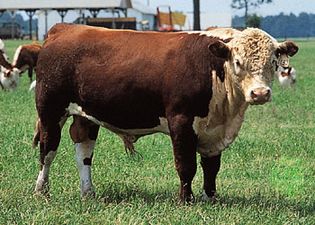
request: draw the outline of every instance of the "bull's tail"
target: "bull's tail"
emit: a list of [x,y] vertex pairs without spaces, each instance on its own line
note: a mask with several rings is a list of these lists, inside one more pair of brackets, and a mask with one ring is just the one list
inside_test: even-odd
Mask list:
[[40,120],[41,119],[37,118],[35,126],[34,134],[32,143],[32,147],[35,148],[38,146],[38,142],[40,141]]

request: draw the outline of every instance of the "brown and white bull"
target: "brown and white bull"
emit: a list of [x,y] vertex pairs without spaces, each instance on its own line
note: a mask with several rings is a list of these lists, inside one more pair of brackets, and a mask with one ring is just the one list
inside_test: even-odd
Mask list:
[[180,199],[184,201],[194,200],[191,185],[197,167],[196,152],[200,153],[204,177],[204,198],[214,198],[216,190],[215,179],[220,167],[221,152],[234,140],[241,126],[245,111],[249,104],[262,104],[271,100],[271,84],[275,70],[274,66],[278,54],[284,52],[292,55],[299,49],[291,42],[278,43],[267,34],[257,29],[248,29],[236,35],[227,44],[210,34],[192,33],[163,33],[114,30],[78,25],[58,24],[51,29],[39,55],[37,67],[36,104],[39,118],[37,135],[35,137],[35,145],[38,136],[40,141],[40,162],[41,168],[37,179],[35,191],[44,194],[48,189],[48,181],[49,169],[55,157],[61,136],[61,130],[66,118],[73,115],[74,121],[70,128],[71,139],[75,142],[77,166],[79,170],[81,192],[83,196],[94,193],[91,178],[91,166],[94,147],[100,125],[133,142],[141,136],[159,132],[171,135],[176,169],[180,179]]

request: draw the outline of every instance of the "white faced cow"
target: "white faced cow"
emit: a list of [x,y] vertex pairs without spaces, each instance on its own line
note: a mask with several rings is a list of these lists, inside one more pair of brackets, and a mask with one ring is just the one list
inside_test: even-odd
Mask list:
[[233,142],[241,126],[245,111],[249,104],[263,104],[271,100],[271,84],[278,55],[285,53],[293,56],[299,48],[292,42],[279,43],[259,29],[247,29],[242,32],[235,32],[234,36],[228,40],[218,37],[210,31],[205,34],[199,33],[172,33],[140,32],[124,30],[114,30],[78,25],[57,24],[50,30],[38,57],[37,70],[36,103],[39,119],[34,142],[40,141],[40,162],[41,168],[37,179],[35,191],[39,193],[46,193],[48,189],[48,176],[61,136],[61,129],[67,117],[73,116],[74,121],[70,129],[71,138],[75,143],[77,164],[80,176],[81,192],[83,196],[94,193],[91,178],[91,168],[93,151],[99,127],[104,127],[127,139],[132,143],[139,137],[157,132],[162,132],[171,136],[176,169],[180,179],[180,200],[185,201],[193,200],[191,184],[197,168],[196,151],[201,155],[201,162],[204,174],[204,198],[214,198],[216,190],[215,181],[220,165],[221,152]]
[[289,66],[289,56],[285,54],[279,56],[278,65],[278,67],[276,73],[276,77],[278,78],[279,82],[282,87],[292,87],[295,85],[296,81],[296,71],[293,67]]

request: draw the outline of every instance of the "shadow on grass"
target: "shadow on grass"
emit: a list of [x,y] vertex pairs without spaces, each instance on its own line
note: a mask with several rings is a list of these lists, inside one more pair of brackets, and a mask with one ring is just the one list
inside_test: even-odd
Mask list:
[[[235,207],[248,208],[260,208],[280,210],[286,209],[300,213],[302,215],[315,214],[315,202],[302,200],[303,199],[289,199],[282,196],[273,197],[269,195],[268,197],[258,193],[247,197],[245,196],[233,196],[228,194],[218,197],[218,201],[214,204],[207,202],[202,202],[200,194],[195,194],[196,200],[196,204],[202,203],[212,205],[216,207],[235,208]],[[147,190],[144,188],[133,185],[131,186],[121,183],[112,183],[111,185],[103,186],[102,190],[104,190],[101,195],[100,200],[105,203],[112,203],[117,204],[121,203],[142,202],[149,204],[162,203],[167,202],[173,204],[179,204],[179,198],[178,191],[174,190]]]
[[149,204],[151,203],[172,202],[176,203],[179,201],[178,196],[178,192],[175,190],[173,194],[171,190],[148,190],[144,188],[133,185],[131,186],[125,184],[119,183],[110,184],[112,185],[103,186],[102,188],[103,192],[100,197],[104,203],[116,203],[118,204],[124,202],[128,202],[141,201]]
[[284,209],[288,209],[291,211],[299,212],[302,216],[303,215],[315,214],[315,201],[306,202],[305,200],[297,199],[289,199],[282,196],[273,197],[271,196],[265,196],[261,194],[257,193],[248,197],[244,196],[237,196],[225,195],[220,197],[217,204],[220,205],[231,208],[236,207],[240,207],[244,208],[255,207],[260,208],[280,210]]

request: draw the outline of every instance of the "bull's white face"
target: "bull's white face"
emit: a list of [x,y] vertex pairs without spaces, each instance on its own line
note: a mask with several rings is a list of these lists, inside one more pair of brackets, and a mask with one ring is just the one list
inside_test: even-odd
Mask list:
[[243,93],[245,101],[251,104],[263,104],[271,100],[272,92],[271,88],[278,60],[279,55],[288,54],[294,55],[297,52],[298,48],[293,42],[285,42],[281,44],[264,32],[258,29],[248,29],[242,32],[244,33],[237,38],[234,38],[228,45],[230,49],[229,66],[232,71],[232,80],[241,91]]
[[210,51],[216,56],[227,60],[225,69],[228,75],[229,82],[235,86],[243,96],[245,101],[250,104],[263,104],[271,100],[271,93],[272,95],[271,87],[279,57],[284,55],[291,56],[297,53],[298,47],[293,42],[289,41],[279,43],[273,38],[262,30],[253,28],[248,28],[241,32],[236,32],[235,35],[231,35],[231,41],[226,44],[220,41],[215,42],[209,46]]
[[18,69],[14,68],[13,70],[9,70],[1,66],[0,67],[0,77],[1,87],[6,90],[12,90],[16,89],[17,86],[19,82],[20,72]]
[[233,72],[233,79],[243,94],[246,102],[253,104],[263,104],[271,100],[271,96],[272,92],[271,87],[277,63],[277,59],[275,55],[275,49],[272,45],[272,43],[264,43],[261,47],[259,42],[253,42],[251,50],[246,50],[247,46],[243,46],[239,45],[231,49],[231,58],[229,62]]

